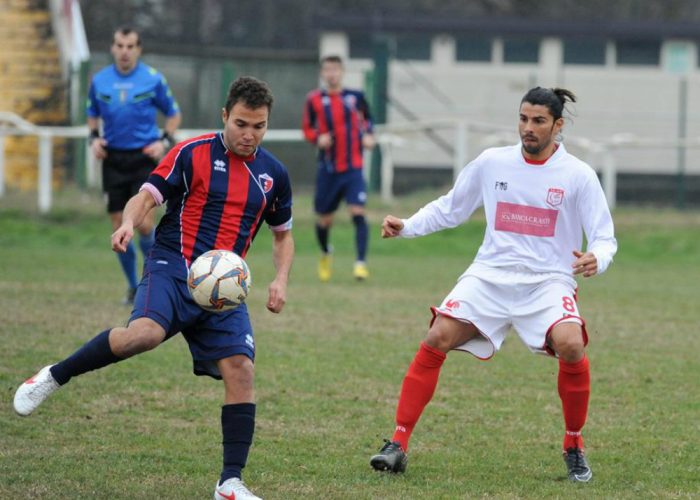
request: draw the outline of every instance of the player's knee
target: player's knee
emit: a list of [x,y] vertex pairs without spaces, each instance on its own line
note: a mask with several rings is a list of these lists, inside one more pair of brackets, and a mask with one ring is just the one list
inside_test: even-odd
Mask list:
[[450,330],[441,325],[439,321],[435,321],[430,328],[425,341],[429,346],[446,353],[453,348],[454,338]]
[[110,340],[114,354],[120,357],[125,358],[147,351],[151,350],[158,346],[164,339],[165,333],[162,327],[152,320],[144,321],[136,320],[130,324],[127,328],[118,330],[115,329],[111,335]]
[[238,382],[249,381],[252,383],[254,376],[254,365],[251,359],[244,355],[236,355],[224,359],[219,362],[219,368],[223,379],[231,381],[240,381]]
[[579,325],[571,324],[571,327],[558,331],[552,335],[551,342],[551,347],[562,360],[569,362],[575,362],[579,360],[583,357],[585,347],[583,337],[583,333]]
[[430,328],[425,341],[428,345],[445,353],[467,342],[478,335],[479,333],[475,326],[470,323],[438,314]]

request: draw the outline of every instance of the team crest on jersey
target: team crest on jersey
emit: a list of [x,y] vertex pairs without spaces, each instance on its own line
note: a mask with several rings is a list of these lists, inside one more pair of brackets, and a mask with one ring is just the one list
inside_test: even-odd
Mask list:
[[264,174],[259,175],[259,182],[264,192],[267,193],[272,189],[274,180],[266,173],[262,173]]
[[548,204],[552,206],[556,206],[560,205],[563,201],[564,195],[564,190],[557,188],[549,188],[546,200]]
[[350,108],[355,108],[356,106],[357,100],[355,95],[349,94],[344,97],[345,104]]

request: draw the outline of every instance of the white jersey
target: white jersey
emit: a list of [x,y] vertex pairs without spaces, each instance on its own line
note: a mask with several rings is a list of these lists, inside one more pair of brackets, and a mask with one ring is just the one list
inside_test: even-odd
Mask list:
[[573,282],[573,250],[581,250],[584,231],[588,242],[587,249],[597,257],[598,273],[604,272],[611,262],[617,249],[612,218],[600,183],[592,168],[566,151],[562,143],[545,163],[536,165],[526,162],[521,151],[521,143],[513,146],[487,149],[463,169],[453,187],[448,193],[428,204],[404,222],[404,227],[400,234],[404,237],[416,237],[457,226],[467,220],[478,207],[484,207],[487,224],[484,240],[467,274],[483,275],[498,274],[498,269],[512,269],[542,277],[542,273],[563,276]]

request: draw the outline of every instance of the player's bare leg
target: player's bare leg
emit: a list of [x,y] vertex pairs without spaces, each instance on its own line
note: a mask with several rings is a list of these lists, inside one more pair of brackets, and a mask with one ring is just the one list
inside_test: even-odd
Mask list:
[[330,230],[333,224],[334,216],[333,212],[326,214],[318,214],[316,225],[316,234],[322,253],[318,266],[318,271],[319,281],[326,282],[330,280],[332,275],[332,247],[329,242],[329,238]]
[[221,419],[223,439],[223,467],[221,476],[215,488],[214,499],[221,500],[233,498],[248,500],[254,500],[259,498],[249,491],[241,479],[241,473],[246,464],[249,450],[252,443],[255,423],[254,366],[253,361],[245,355],[235,355],[218,361],[218,367],[224,382],[225,390],[225,403],[222,408]]
[[396,413],[396,428],[391,441],[387,441],[378,454],[371,457],[370,464],[376,471],[404,472],[407,464],[408,443],[412,432],[426,406],[432,398],[438,381],[440,370],[448,352],[480,334],[475,326],[469,323],[438,314],[430,329],[426,338],[422,343],[404,378]]
[[366,257],[368,242],[369,232],[365,214],[365,208],[361,205],[349,205],[349,210],[353,224],[355,228],[356,253],[357,257],[353,269],[353,276],[358,280],[366,280],[369,276],[369,271],[366,264]]
[[583,438],[581,432],[586,420],[590,393],[590,375],[589,362],[586,356],[582,328],[578,323],[569,322],[558,324],[553,328],[549,338],[549,345],[559,356],[558,390],[561,399],[566,429],[563,446],[563,456],[567,467],[569,479],[574,482],[589,482],[593,475],[584,454]]

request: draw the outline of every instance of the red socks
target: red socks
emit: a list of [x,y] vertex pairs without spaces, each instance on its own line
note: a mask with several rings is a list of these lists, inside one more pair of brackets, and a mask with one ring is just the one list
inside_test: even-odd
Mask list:
[[446,354],[422,342],[404,378],[396,414],[396,428],[392,440],[400,443],[403,450],[407,451],[411,434],[425,407],[431,399],[434,393],[442,364],[446,358]]
[[579,362],[569,363],[559,360],[558,390],[561,399],[566,430],[562,449],[575,448],[583,449],[583,441],[581,430],[586,422],[590,390],[590,374],[588,357],[584,356]]

